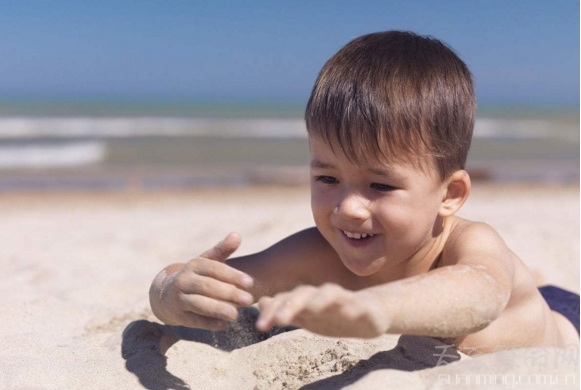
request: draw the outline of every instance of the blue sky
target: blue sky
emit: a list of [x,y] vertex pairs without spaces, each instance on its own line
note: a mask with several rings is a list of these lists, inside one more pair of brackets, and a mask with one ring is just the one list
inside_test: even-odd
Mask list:
[[316,75],[326,60],[348,41],[364,33],[392,29],[402,29],[435,36],[452,46],[468,64],[474,75],[480,104],[543,105],[579,105],[579,0],[539,0],[339,1],[140,1],[84,1],[0,0],[0,99],[38,99],[211,100],[306,101]]

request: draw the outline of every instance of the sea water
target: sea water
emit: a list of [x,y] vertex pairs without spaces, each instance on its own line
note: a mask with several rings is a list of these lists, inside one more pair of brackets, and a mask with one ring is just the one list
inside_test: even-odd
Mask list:
[[[301,105],[200,104],[186,105],[182,103],[173,105],[99,104],[68,105],[64,104],[4,104],[0,103],[0,190],[47,189],[127,189],[187,188],[209,186],[240,186],[258,184],[298,184],[308,182],[308,145]],[[474,178],[505,181],[539,181],[566,182],[579,180],[579,112],[575,110],[525,113],[505,110],[481,113],[477,119],[468,167]]]

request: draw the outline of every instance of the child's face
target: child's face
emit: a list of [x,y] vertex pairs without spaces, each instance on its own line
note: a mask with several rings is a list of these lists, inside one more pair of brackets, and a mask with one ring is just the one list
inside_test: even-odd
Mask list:
[[311,157],[311,204],[315,223],[322,234],[338,254],[346,267],[356,275],[363,276],[375,274],[387,265],[386,270],[407,269],[416,265],[430,253],[430,249],[435,250],[442,223],[439,213],[441,202],[445,194],[445,187],[432,167],[429,172],[405,163],[390,163],[378,161],[368,166],[360,166],[350,162],[338,147],[332,148],[321,140],[310,137]]

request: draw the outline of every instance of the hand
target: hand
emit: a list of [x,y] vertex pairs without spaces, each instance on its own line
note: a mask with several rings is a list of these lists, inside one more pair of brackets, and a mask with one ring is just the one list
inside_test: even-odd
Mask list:
[[264,297],[260,299],[259,306],[261,313],[256,325],[259,330],[266,331],[275,325],[294,325],[319,334],[336,337],[352,337],[373,338],[385,333],[389,326],[388,316],[379,298],[367,289],[356,292],[346,290],[335,284],[326,284],[320,287],[306,286],[300,286],[289,292],[278,294],[272,298]]
[[[217,330],[222,330],[226,328],[229,322],[237,318],[239,306],[246,306],[253,303],[253,296],[247,291],[254,283],[250,276],[225,264],[226,259],[240,246],[240,236],[235,233],[231,233],[222,241],[196,258],[183,265],[180,270],[166,277],[156,289],[159,293],[157,297],[152,298],[152,308],[158,308],[154,311],[166,324]],[[152,287],[153,292],[156,282]]]

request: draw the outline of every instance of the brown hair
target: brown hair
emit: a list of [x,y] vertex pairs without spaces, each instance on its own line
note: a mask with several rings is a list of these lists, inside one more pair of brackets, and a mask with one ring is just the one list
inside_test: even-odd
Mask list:
[[335,141],[347,157],[354,162],[369,162],[371,158],[402,162],[406,161],[425,166],[425,156],[430,156],[437,169],[442,180],[458,169],[464,169],[474,127],[475,105],[474,88],[469,70],[452,49],[434,38],[421,36],[410,32],[389,31],[365,35],[355,39],[346,45],[325,64],[316,81],[306,108],[305,119],[309,136],[319,138],[331,144]]

